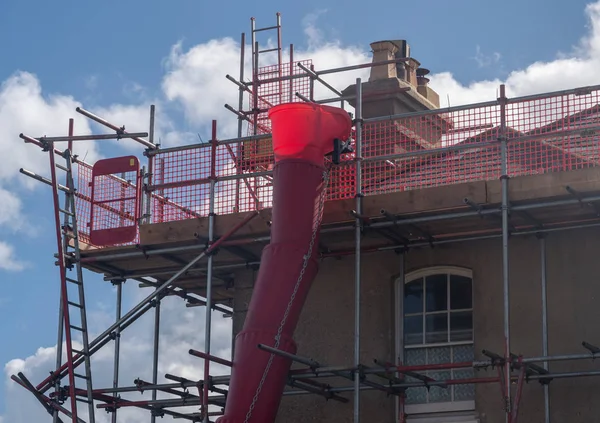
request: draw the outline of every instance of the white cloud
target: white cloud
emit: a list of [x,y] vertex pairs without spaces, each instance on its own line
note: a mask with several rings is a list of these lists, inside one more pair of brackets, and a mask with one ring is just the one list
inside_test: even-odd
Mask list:
[[[90,128],[87,120],[75,112],[75,108],[80,105],[73,97],[62,95],[49,95],[43,93],[40,82],[34,74],[26,72],[17,72],[0,85],[0,150],[12,158],[0,167],[0,182],[11,180],[17,176],[20,167],[24,167],[35,172],[43,172],[48,169],[48,155],[43,153],[39,148],[26,143],[18,137],[21,132],[33,137],[61,135],[66,135],[68,128],[68,118],[75,118],[74,127],[77,134],[90,134]],[[96,143],[77,143],[74,149],[76,154],[87,155],[88,161],[97,159],[98,153]],[[21,176],[17,180],[26,186],[34,186],[28,178]],[[63,149],[65,144],[57,145],[57,149]]]
[[19,271],[25,268],[26,264],[18,259],[16,254],[14,248],[6,242],[0,241],[0,270],[11,271]]
[[324,36],[322,31],[317,25],[319,17],[327,13],[327,9],[321,9],[316,11],[305,16],[302,22],[304,28],[304,32],[307,38],[308,45],[313,48],[318,48],[323,45],[327,41],[324,41]]
[[[31,235],[35,233],[32,226],[26,224],[26,219],[23,218],[23,213],[21,200],[16,194],[5,189],[0,186],[0,229],[5,229],[4,233],[14,236],[19,232]],[[17,259],[14,248],[6,241],[1,240],[4,236],[0,235],[0,270],[11,271],[19,271],[24,269],[25,264]]]
[[21,220],[19,219],[19,215],[22,211],[22,207],[21,200],[13,193],[1,187],[0,188],[0,226],[3,225],[20,225]]
[[[235,116],[224,108],[225,102],[236,107],[238,95],[234,84],[225,78],[228,73],[237,79],[239,72],[240,44],[231,38],[224,38],[197,45],[185,52],[181,43],[176,44],[172,49],[165,63],[167,73],[162,81],[162,88],[167,99],[182,106],[185,118],[192,124],[209,126],[212,119],[218,119],[221,138],[235,136]],[[245,75],[249,76],[250,72],[247,58]]]

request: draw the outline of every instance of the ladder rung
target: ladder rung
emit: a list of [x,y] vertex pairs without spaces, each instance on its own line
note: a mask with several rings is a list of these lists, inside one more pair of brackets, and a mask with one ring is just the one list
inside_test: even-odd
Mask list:
[[55,164],[56,168],[60,169],[64,171],[67,171],[68,173],[68,168],[64,166],[59,164]]
[[66,281],[79,285],[83,285],[82,284],[80,281],[70,278],[69,278],[67,276]]
[[65,214],[69,216],[74,216],[74,213],[71,212],[63,209],[59,209],[60,212]]
[[68,301],[68,304],[75,307],[82,309],[83,308],[82,305],[71,301]]
[[260,32],[270,30],[277,29],[280,27],[276,25],[276,26],[265,27],[265,28],[254,29],[254,32]]
[[279,51],[279,48],[273,48],[271,49],[259,50],[259,53],[266,53],[270,52]]
[[81,327],[73,325],[71,325],[70,328],[81,332],[85,332],[85,330]]
[[90,404],[93,402],[86,398],[78,398],[80,397],[76,398],[77,401],[82,402],[89,404]]
[[88,378],[87,376],[76,373],[73,373],[73,376],[81,379],[87,380]]

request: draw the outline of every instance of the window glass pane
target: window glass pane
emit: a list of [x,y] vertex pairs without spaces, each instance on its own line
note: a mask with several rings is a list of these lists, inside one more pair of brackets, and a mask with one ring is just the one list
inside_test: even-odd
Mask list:
[[467,345],[463,346],[453,346],[453,362],[468,362],[474,360],[474,353],[472,345]]
[[472,283],[471,279],[463,276],[454,275],[450,275],[450,305],[451,309],[468,309],[472,308]]
[[[475,388],[474,384],[461,384],[454,386],[454,401],[462,401],[471,400],[475,399]],[[474,377],[474,373],[473,369],[462,369],[460,370],[454,370],[454,377],[457,379],[463,379],[470,378]]]
[[448,341],[448,337],[447,314],[442,314],[426,315],[426,339],[425,339],[427,343],[433,343],[446,342]]
[[[447,387],[431,386],[429,394],[429,402],[444,402],[451,401],[451,386]],[[451,371],[440,371],[438,372],[431,372],[427,375],[437,381],[441,381],[451,379]]]
[[427,353],[427,364],[438,364],[447,363],[451,362],[451,347],[436,347],[434,348],[428,348]]
[[447,274],[440,274],[426,277],[426,310],[427,312],[447,310]]
[[406,404],[421,404],[427,402],[427,389],[424,387],[417,388],[410,388],[406,390]]
[[450,316],[450,332],[450,341],[463,341],[472,340],[473,336],[472,323],[472,312],[453,312]]
[[405,350],[404,358],[405,365],[410,366],[423,365],[427,363],[426,359],[426,355],[427,351],[425,348],[413,348]]
[[404,292],[404,314],[422,313],[423,309],[423,279],[419,279],[405,285]]
[[423,321],[422,314],[418,316],[405,317],[404,322],[404,335],[405,345],[423,344]]

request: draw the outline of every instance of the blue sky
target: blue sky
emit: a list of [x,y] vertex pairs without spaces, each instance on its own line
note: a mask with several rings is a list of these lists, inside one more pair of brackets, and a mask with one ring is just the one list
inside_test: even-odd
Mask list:
[[[21,132],[36,136],[66,132],[68,117],[74,117],[77,104],[116,120],[131,130],[146,130],[148,103],[157,102],[161,119],[159,132],[166,144],[194,138],[196,133],[207,135],[211,117],[229,117],[222,107],[224,101],[237,96],[234,86],[223,78],[238,69],[236,44],[242,31],[249,32],[249,17],[256,16],[259,27],[273,25],[276,11],[282,12],[284,45],[294,42],[300,56],[318,58],[317,68],[356,63],[369,59],[369,43],[381,39],[408,38],[414,56],[433,73],[432,83],[444,99],[449,94],[454,103],[491,100],[499,83],[504,81],[515,95],[599,83],[595,70],[600,62],[600,7],[586,9],[585,0],[542,0],[491,2],[468,0],[401,3],[384,0],[363,10],[364,2],[333,0],[292,2],[244,2],[234,7],[231,2],[130,0],[101,2],[2,0],[0,10],[0,147],[8,162],[0,168],[0,262],[12,253],[17,260],[0,267],[0,364],[37,355],[37,348],[54,346],[58,295],[58,270],[53,266],[55,246],[49,189],[31,187],[18,172],[20,165],[43,171],[46,158],[32,146],[24,148],[17,135]],[[94,274],[88,278],[87,292],[91,309],[104,317],[112,315],[112,288]],[[123,149],[109,143],[82,148],[92,157],[136,151],[132,144]],[[4,382],[0,384],[0,421],[21,422],[10,417],[8,388]],[[136,299],[135,283],[127,284],[129,301]],[[90,126],[78,119],[76,129],[89,132]],[[214,55],[214,48],[227,49],[227,54]],[[42,375],[51,369],[47,365],[35,371]],[[342,87],[353,78],[337,80]]]

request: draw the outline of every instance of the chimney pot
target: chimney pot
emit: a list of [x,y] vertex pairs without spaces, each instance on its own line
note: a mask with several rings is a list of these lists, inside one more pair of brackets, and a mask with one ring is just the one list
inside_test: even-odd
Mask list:
[[[372,63],[394,60],[398,51],[398,46],[394,43],[390,41],[378,41],[370,44],[371,48],[373,51],[373,59]],[[384,79],[396,78],[398,76],[396,70],[396,63],[391,63],[384,65],[372,66],[369,81]]]
[[428,69],[424,68],[419,68],[416,70],[417,80],[417,85],[420,86],[425,86],[429,83],[430,79],[425,77],[426,74],[427,76],[430,72]]

